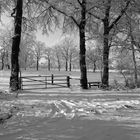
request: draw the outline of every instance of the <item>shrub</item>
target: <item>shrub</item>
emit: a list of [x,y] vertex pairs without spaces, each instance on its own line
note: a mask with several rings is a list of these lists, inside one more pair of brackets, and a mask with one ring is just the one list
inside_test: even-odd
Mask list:
[[[135,83],[134,78],[131,77],[127,78],[127,79],[125,83],[125,86],[130,89],[132,89],[136,88],[136,84]],[[139,88],[140,86],[140,79],[138,79],[137,84],[137,88]]]
[[110,89],[117,90],[126,90],[125,84],[121,83],[120,83],[116,80],[115,79],[111,85],[110,84]]

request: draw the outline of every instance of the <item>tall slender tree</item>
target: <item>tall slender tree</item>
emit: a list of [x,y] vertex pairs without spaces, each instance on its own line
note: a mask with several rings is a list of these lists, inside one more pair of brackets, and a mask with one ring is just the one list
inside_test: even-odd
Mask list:
[[102,36],[103,40],[103,68],[102,83],[102,87],[105,88],[109,86],[109,56],[111,44],[111,40],[113,35],[113,31],[127,10],[130,4],[131,0],[122,0],[118,1],[110,0],[103,1],[105,0],[99,0],[101,1],[96,1],[96,4],[92,7],[88,13],[92,16],[97,20],[100,20],[103,27],[103,32]]
[[13,8],[13,13],[11,14],[12,18],[13,16],[15,21],[14,26],[14,34],[12,44],[11,60],[11,69],[10,84],[10,90],[12,91],[16,91],[18,90],[20,86],[19,83],[20,85],[19,80],[19,59],[18,61],[19,53],[20,49],[19,49],[21,37],[22,25],[22,14],[23,0],[17,0],[16,3],[16,5],[14,9]]
[[103,72],[102,83],[103,85],[101,86],[106,87],[110,86],[109,85],[109,56],[110,46],[109,39],[111,30],[113,29],[116,24],[118,24],[119,21],[126,11],[130,3],[130,0],[127,1],[125,6],[121,11],[120,13],[114,21],[110,24],[110,20],[109,22],[110,19],[111,5],[112,0],[107,0],[107,5],[105,11],[105,16],[103,20],[102,18],[102,21],[104,26],[104,30],[103,37],[104,35],[103,42],[104,46],[103,51]]
[[51,59],[53,59],[52,54],[52,48],[47,47],[46,49],[45,47],[44,56],[44,57],[47,61],[47,66],[49,72],[51,70],[52,62],[50,61],[54,61]]
[[39,62],[43,55],[45,51],[44,52],[45,46],[45,44],[43,42],[39,41],[35,42],[34,41],[33,51],[36,61],[36,69],[38,72],[39,68]]

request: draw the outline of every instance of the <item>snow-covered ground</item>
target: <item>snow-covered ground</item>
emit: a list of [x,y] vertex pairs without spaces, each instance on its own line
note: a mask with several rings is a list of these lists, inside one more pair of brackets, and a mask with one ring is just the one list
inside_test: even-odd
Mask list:
[[[123,132],[119,126],[123,126],[126,130],[131,128],[131,129],[139,132],[140,126],[140,98],[123,98],[119,97],[119,99],[114,98],[107,97],[109,98],[104,98],[93,96],[94,97],[77,96],[73,97],[69,95],[62,97],[45,95],[41,96],[31,96],[25,94],[14,99],[1,100],[0,108],[2,112],[7,113],[12,108],[14,108],[13,115],[10,119],[5,121],[4,124],[0,124],[0,139],[5,140],[50,140],[92,140],[94,136],[98,140],[109,140],[110,136],[114,140],[118,139],[112,137],[118,137],[119,140],[129,139],[130,140],[137,140],[134,138],[130,139],[130,135],[128,138],[124,137],[125,134],[129,134],[129,132]],[[98,132],[93,134],[92,131]],[[139,138],[140,134],[136,133]],[[119,139],[120,135],[123,138]],[[103,130],[103,134],[99,134],[102,132]],[[100,135],[103,135],[101,139]],[[106,125],[106,121],[108,122]]]
[[[140,101],[140,90],[138,89],[134,91],[104,91],[96,89],[83,90],[76,86],[74,86],[71,88],[40,89],[36,90],[28,90],[18,91],[18,98],[14,97],[17,93],[13,94],[8,94],[8,78],[0,78],[4,80],[0,84],[1,90],[6,90],[5,93],[0,92],[0,120],[1,122],[3,115],[4,117],[11,114],[11,118],[7,119],[0,124],[0,140],[65,140],[93,140],[93,136],[95,140],[124,140],[139,140],[140,138]],[[124,135],[129,133],[129,131],[124,131],[124,128],[120,127],[120,125],[124,127],[129,130],[134,129],[135,133],[131,131],[131,135],[133,135],[136,137],[131,138]]]
[[1,111],[4,106],[6,107],[6,108],[14,106],[18,108],[18,112],[17,112],[16,116],[29,117],[29,116],[40,117],[53,117],[51,118],[59,117],[63,117],[68,119],[72,119],[76,117],[84,119],[98,119],[107,120],[116,119],[117,121],[126,120],[140,120],[140,100],[138,99],[124,99],[116,100],[107,98],[105,99],[98,99],[100,98],[92,99],[94,98],[89,99],[85,98],[77,99],[68,99],[64,98],[54,99],[46,99],[48,98],[40,99],[28,99],[26,98],[22,99],[18,99],[9,101],[1,101]]

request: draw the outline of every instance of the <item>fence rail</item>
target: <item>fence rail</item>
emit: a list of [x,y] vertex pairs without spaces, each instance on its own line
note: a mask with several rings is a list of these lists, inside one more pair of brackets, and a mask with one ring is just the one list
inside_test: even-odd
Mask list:
[[70,77],[66,75],[55,75],[51,74],[53,75],[44,75],[28,76],[21,76],[20,74],[20,79],[21,87],[22,91],[24,89],[33,89],[42,88],[40,89],[47,88],[62,87],[70,87]]

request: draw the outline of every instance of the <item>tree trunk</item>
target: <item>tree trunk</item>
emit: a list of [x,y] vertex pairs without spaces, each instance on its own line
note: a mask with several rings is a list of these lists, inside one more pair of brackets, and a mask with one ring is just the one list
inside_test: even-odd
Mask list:
[[58,66],[57,67],[59,72],[61,69],[61,63],[59,57],[57,55],[57,64]]
[[38,72],[39,68],[39,58],[37,56],[37,59],[36,62],[37,60],[36,65],[36,69]]
[[108,0],[108,5],[105,12],[105,18],[103,20],[104,29],[103,40],[103,44],[104,42],[103,47],[103,68],[102,83],[102,88],[107,88],[109,85],[109,53],[110,49],[109,42],[109,35],[110,31],[109,26],[109,16],[111,5],[111,0]]
[[94,61],[93,64],[93,71],[95,74],[96,70],[96,61]]
[[109,54],[110,48],[109,41],[109,37],[111,29],[115,28],[114,27],[114,25],[116,25],[123,15],[127,9],[129,5],[131,0],[127,0],[126,3],[125,7],[122,9],[120,13],[117,17],[110,25],[109,21],[110,23],[110,13],[112,0],[106,0],[105,18],[103,19],[102,20],[102,21],[104,25],[104,33],[103,37],[104,37],[103,43],[104,41],[103,56],[103,71],[102,82],[102,86],[103,88],[107,88],[109,85]]
[[104,41],[103,56],[103,68],[102,83],[102,87],[105,88],[109,86],[109,51],[110,49],[108,43],[108,36],[110,35],[106,34],[104,37]]
[[2,58],[2,62],[0,63],[2,63],[1,70],[5,69],[4,68],[4,60]]
[[26,56],[25,59],[25,64],[24,68],[26,71],[27,67],[27,64],[28,56]]
[[72,60],[71,59],[73,58],[70,57],[69,67],[69,71],[73,70],[72,69]]
[[97,72],[96,71],[95,64],[93,67],[93,73]]
[[2,53],[1,64],[2,64],[1,69],[2,71],[4,68],[4,64],[5,52]]
[[134,45],[133,47],[132,52],[133,53],[133,57],[134,69],[134,73],[135,83],[135,87],[139,86],[138,85],[138,80],[137,69],[137,65],[135,55]]
[[48,71],[52,70],[51,69],[51,63],[50,65],[51,61],[50,63],[50,58],[48,58]]
[[87,80],[87,75],[86,60],[86,53],[85,38],[85,34],[86,18],[86,0],[82,0],[82,1],[81,5],[82,3],[81,9],[82,7],[81,12],[81,19],[79,27],[80,44],[80,55],[79,53],[80,59],[80,69],[81,73],[80,82],[82,88],[84,89],[88,89]]
[[132,55],[134,67],[134,75],[135,83],[135,87],[139,86],[138,85],[138,75],[137,68],[137,64],[135,56],[135,49],[133,44],[134,40],[133,36],[131,34],[131,41]]
[[65,70],[68,71],[68,61],[66,59],[65,66]]
[[5,64],[6,62],[6,68],[9,69],[9,65],[8,56],[8,51],[4,52],[6,53]]
[[58,61],[58,71],[62,70],[61,69],[61,65],[59,59]]
[[15,24],[14,35],[12,45],[11,61],[11,70],[10,83],[10,87],[11,91],[16,91],[20,88],[19,81],[19,59],[18,61],[19,53],[19,49],[21,36],[22,20],[22,10],[23,0],[17,0],[17,4],[15,10],[14,8],[14,12],[10,15],[13,16],[15,14],[16,14],[15,17]]

